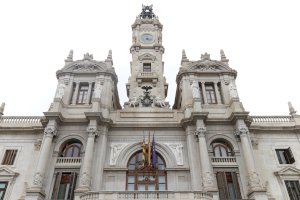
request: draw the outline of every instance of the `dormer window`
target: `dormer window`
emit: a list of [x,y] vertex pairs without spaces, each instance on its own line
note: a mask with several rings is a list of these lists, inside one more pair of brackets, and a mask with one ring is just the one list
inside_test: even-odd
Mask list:
[[151,72],[151,63],[143,63],[143,72]]

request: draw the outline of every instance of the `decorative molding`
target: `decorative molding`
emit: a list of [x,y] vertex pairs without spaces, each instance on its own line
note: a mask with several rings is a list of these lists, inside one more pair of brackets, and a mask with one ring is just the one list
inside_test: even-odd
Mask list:
[[124,150],[129,143],[111,143],[110,148],[111,148],[110,155],[110,165],[116,165],[116,163],[121,152],[122,151]]
[[140,55],[138,58],[138,60],[142,61],[146,60],[155,61],[156,59],[156,57],[149,53],[147,53]]
[[183,144],[181,143],[163,143],[166,145],[170,148],[175,157],[177,165],[182,165],[184,164],[183,159]]

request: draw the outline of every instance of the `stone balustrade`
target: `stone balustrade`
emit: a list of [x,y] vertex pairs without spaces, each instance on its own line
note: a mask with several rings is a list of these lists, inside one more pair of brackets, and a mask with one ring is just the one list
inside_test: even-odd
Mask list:
[[82,161],[81,157],[58,157],[56,163],[55,167],[56,166],[58,168],[63,167],[61,168],[76,167],[80,167],[81,165],[81,159]]
[[2,116],[0,119],[0,127],[28,127],[37,126],[42,127],[42,125],[41,121],[42,117],[40,116]]
[[292,116],[251,116],[252,122],[257,123],[280,123],[293,122],[293,120]]
[[201,192],[183,192],[163,191],[120,191],[116,192],[91,192],[84,194],[80,197],[80,200],[98,200],[102,199],[111,200],[132,200],[136,199],[141,200],[158,200],[156,199],[165,200],[179,200],[183,199],[187,200],[191,199],[204,200],[211,200],[213,199],[212,195],[207,193]]
[[212,157],[211,159],[213,167],[214,166],[232,166],[237,165],[236,161],[236,157]]

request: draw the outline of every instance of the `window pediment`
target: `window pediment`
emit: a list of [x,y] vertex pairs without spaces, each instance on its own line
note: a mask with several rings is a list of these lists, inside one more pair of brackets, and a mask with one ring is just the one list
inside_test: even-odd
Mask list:
[[292,166],[287,166],[289,167],[286,167],[276,172],[275,173],[274,171],[275,175],[280,176],[300,176],[300,169],[298,169]]
[[155,61],[156,59],[156,57],[149,53],[144,53],[146,54],[143,54],[137,58],[141,61],[149,60],[147,61],[151,60],[149,61]]
[[1,166],[0,169],[0,177],[7,177],[14,178],[18,176],[20,174],[16,172],[9,168],[10,167],[5,166]]

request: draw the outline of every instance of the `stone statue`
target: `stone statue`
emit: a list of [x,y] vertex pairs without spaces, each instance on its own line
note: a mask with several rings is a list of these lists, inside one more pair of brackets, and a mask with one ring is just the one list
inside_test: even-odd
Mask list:
[[235,83],[234,82],[230,82],[229,87],[230,97],[233,98],[239,98],[238,95],[237,89]]
[[[295,115],[297,112],[292,105],[292,103],[290,102],[288,102],[289,110],[289,114],[291,115]],[[1,111],[0,110],[0,112],[1,112]]]
[[163,98],[162,98],[159,96],[158,96],[154,98],[154,105],[160,107],[166,107],[167,105]]
[[137,97],[133,97],[129,100],[128,105],[131,107],[135,107],[139,105],[139,102]]
[[0,116],[2,116],[4,114],[5,104],[4,102],[3,102],[0,107]]
[[183,145],[180,143],[166,143],[166,144],[172,151],[176,159],[177,165],[183,165]]
[[191,84],[192,90],[193,98],[200,98],[200,94],[199,85],[197,81],[193,81],[192,86]]

